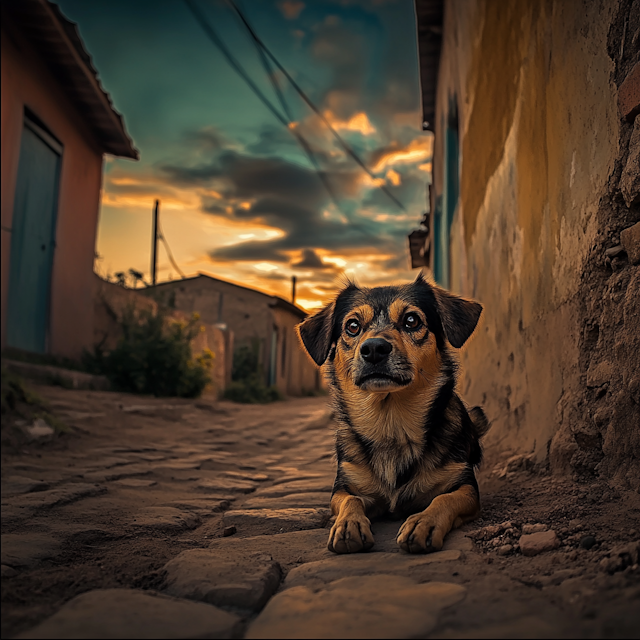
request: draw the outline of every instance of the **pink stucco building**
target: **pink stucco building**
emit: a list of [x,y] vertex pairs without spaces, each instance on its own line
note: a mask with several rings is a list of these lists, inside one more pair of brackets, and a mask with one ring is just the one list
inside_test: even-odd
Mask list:
[[1,214],[1,338],[3,350],[7,347],[74,358],[93,344],[93,267],[104,154],[137,159],[138,154],[100,81],[74,24],[67,20],[56,5],[45,0],[2,0],[1,75],[1,175],[0,192]]

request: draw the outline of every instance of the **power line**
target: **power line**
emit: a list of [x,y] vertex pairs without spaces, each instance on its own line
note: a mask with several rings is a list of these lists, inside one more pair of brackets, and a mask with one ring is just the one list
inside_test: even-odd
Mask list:
[[163,243],[171,264],[178,272],[183,279],[187,277],[185,275],[177,264],[174,258],[170,248],[168,242],[165,237],[162,228],[159,218],[158,219],[158,231],[159,229],[158,237]]
[[[233,0],[226,0],[234,9],[254,40],[285,76],[295,90],[316,115],[318,115],[337,140],[345,152],[373,179],[375,179],[375,175],[366,165],[334,128],[328,120],[316,106],[257,35],[250,25],[242,12]],[[407,211],[402,204],[383,184],[378,187],[400,208],[404,211]]]
[[[259,44],[255,38],[254,42],[267,76],[277,96],[281,106],[288,120],[287,127],[290,132],[296,139],[305,152],[310,161],[314,167],[315,171],[337,209],[341,212],[341,208],[337,198],[326,175],[320,166],[311,146],[305,138],[300,133],[290,126],[294,121],[291,111],[263,48]],[[237,7],[231,2],[231,6],[237,10]],[[242,22],[250,28],[246,20]]]
[[283,117],[248,75],[234,56],[217,34],[204,15],[197,7],[193,0],[184,0],[186,4],[208,37],[221,52],[233,68],[245,81],[251,89],[269,110],[284,126],[288,126],[287,120]]
[[[184,0],[186,4],[208,37],[221,52],[231,66],[245,81],[254,93],[276,118],[281,123],[290,131],[289,123],[256,85],[246,72],[209,23],[204,15],[197,7],[193,0]],[[332,126],[325,117],[306,95],[275,57],[258,37],[250,26],[242,13],[231,0],[231,4],[256,43],[272,60],[307,104],[322,120],[339,142],[346,153],[374,180],[375,176]],[[405,211],[405,207],[400,202],[384,185],[377,186],[400,208]],[[306,151],[308,144],[299,133],[295,132],[295,136]],[[322,175],[321,179],[326,186],[326,181]],[[336,202],[329,187],[330,194]],[[312,160],[315,166],[316,162]]]
[[235,71],[242,77],[252,90],[268,109],[299,143],[309,158],[314,167],[315,171],[337,209],[342,211],[337,198],[325,174],[321,169],[309,144],[303,136],[289,126],[293,121],[290,111],[282,93],[273,76],[270,67],[263,50],[256,43],[256,47],[259,53],[268,77],[274,88],[289,119],[283,116],[257,86],[218,35],[215,30],[207,21],[205,17],[192,0],[184,0],[207,35],[221,52]]

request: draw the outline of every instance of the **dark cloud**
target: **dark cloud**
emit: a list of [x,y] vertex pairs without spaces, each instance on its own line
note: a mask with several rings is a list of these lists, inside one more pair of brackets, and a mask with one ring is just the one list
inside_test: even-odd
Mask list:
[[310,50],[315,59],[327,67],[332,75],[331,88],[319,97],[322,107],[332,110],[340,119],[347,119],[359,111],[365,111],[379,128],[389,129],[390,122],[397,113],[407,113],[420,110],[420,102],[413,8],[413,3],[377,2],[350,3],[348,9],[344,6],[335,12],[341,17],[329,16],[314,28],[314,36],[310,44]]
[[189,131],[184,134],[185,141],[192,146],[200,147],[205,150],[219,150],[230,146],[230,140],[214,127],[206,127],[196,131]]
[[261,127],[258,133],[258,140],[247,145],[246,149],[250,154],[271,156],[277,153],[280,154],[286,150],[299,150],[299,145],[292,134],[282,126],[276,126],[268,124]]
[[303,252],[303,256],[301,260],[291,264],[292,267],[301,268],[335,270],[335,266],[332,264],[323,262],[316,252],[312,249],[305,249]]
[[[218,248],[210,253],[216,260],[241,261],[266,260],[280,262],[288,261],[287,251],[322,248],[333,250],[346,248],[373,247],[391,239],[381,225],[359,217],[344,207],[348,219],[342,221],[324,215],[333,203],[315,171],[281,158],[269,157],[255,157],[229,150],[225,150],[209,162],[194,166],[164,165],[161,169],[170,182],[183,186],[195,186],[210,187],[224,178],[226,188],[221,191],[231,207],[230,214],[222,201],[209,198],[203,201],[203,209],[207,212],[249,222],[265,223],[284,232],[285,236],[266,241],[250,241]],[[338,198],[343,198],[354,189],[355,173],[327,172],[328,177]],[[250,202],[251,206],[247,208],[244,202]]]
[[360,98],[368,79],[368,75],[374,73],[374,65],[371,64],[375,51],[372,40],[367,38],[358,29],[362,25],[344,24],[336,16],[329,16],[322,24],[317,26],[315,36],[311,44],[311,50],[315,58],[330,69],[332,76],[329,89],[323,97],[322,101],[325,107],[330,109],[339,119],[349,118],[359,108]]
[[[402,203],[408,206],[417,201],[422,197],[424,203],[423,208],[427,206],[426,201],[426,180],[420,172],[408,173],[401,174],[401,184],[397,186],[390,184],[386,185],[388,190]],[[392,214],[399,214],[401,213],[397,206],[393,204],[387,195],[381,189],[373,189],[367,195],[363,201],[363,206]]]

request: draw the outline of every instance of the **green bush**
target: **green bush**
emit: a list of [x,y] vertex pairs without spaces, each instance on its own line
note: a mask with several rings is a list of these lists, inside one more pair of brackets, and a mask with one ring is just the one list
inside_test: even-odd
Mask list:
[[280,393],[274,386],[267,387],[256,373],[251,376],[241,381],[232,381],[225,390],[224,395],[225,399],[240,403],[263,404],[283,399]]
[[190,343],[200,330],[199,317],[195,314],[188,323],[168,319],[166,310],[159,308],[157,312],[145,311],[138,312],[131,307],[123,315],[121,325],[123,334],[115,348],[106,353],[99,344],[92,355],[85,355],[85,365],[93,371],[107,376],[114,388],[121,391],[159,396],[198,397],[211,379],[209,374],[213,360],[213,354],[208,350],[194,360]]
[[283,399],[280,393],[275,386],[267,387],[264,382],[259,360],[260,343],[257,339],[248,344],[241,344],[235,349],[234,354],[232,372],[232,381],[225,391],[223,397],[228,400],[241,403],[258,404],[267,403]]

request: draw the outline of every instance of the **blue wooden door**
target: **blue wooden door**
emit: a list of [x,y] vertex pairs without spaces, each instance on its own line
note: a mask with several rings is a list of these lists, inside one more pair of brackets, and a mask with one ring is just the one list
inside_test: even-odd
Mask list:
[[22,136],[12,222],[9,293],[7,315],[7,346],[44,354],[47,349],[52,265],[54,250],[61,148],[59,144],[36,125],[26,119]]

